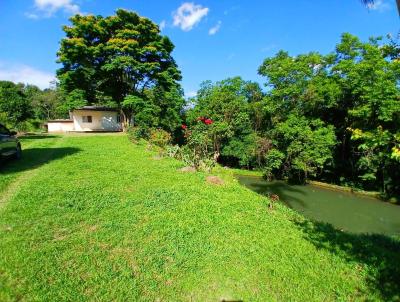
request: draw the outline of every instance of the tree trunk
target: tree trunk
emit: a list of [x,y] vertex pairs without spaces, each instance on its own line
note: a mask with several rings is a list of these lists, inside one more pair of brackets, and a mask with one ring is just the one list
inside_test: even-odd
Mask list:
[[121,121],[122,128],[123,132],[126,132],[129,126],[129,120],[125,112],[121,109],[120,112],[122,118]]

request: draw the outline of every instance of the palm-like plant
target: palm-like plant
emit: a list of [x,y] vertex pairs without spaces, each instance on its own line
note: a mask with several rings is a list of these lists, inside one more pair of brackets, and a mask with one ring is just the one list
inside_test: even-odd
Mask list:
[[[373,4],[377,1],[373,0],[361,0],[365,5],[370,6],[375,5]],[[396,0],[398,11],[400,16],[400,0]]]

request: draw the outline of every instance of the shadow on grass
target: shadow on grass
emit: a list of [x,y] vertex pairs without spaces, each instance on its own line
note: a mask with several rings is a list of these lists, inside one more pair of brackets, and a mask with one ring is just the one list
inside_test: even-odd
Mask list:
[[24,140],[35,140],[44,139],[55,138],[60,137],[56,135],[38,134],[26,134],[24,135],[18,137],[18,138],[23,141]]
[[78,148],[69,147],[59,148],[53,148],[32,148],[23,150],[22,157],[20,160],[7,159],[6,161],[0,164],[0,175],[10,174],[33,169],[38,167],[51,161],[63,158],[70,155],[75,154],[82,150]]
[[294,223],[303,231],[305,238],[314,244],[317,248],[327,250],[332,253],[340,256],[352,263],[356,262],[367,270],[367,283],[371,291],[378,293],[384,301],[400,301],[400,240],[383,235],[373,234],[356,234],[348,233],[337,230],[329,223],[303,221]]

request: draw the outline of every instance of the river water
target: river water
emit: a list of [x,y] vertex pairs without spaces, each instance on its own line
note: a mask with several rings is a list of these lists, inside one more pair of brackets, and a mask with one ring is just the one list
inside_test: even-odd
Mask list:
[[355,233],[374,233],[400,236],[400,206],[381,201],[377,199],[358,195],[348,192],[333,190],[312,185],[290,185],[283,181],[266,182],[262,177],[254,176],[243,176],[241,175],[236,177],[241,184],[258,193],[263,195],[272,194],[277,194],[286,205],[307,217],[311,219],[332,224],[335,228]]

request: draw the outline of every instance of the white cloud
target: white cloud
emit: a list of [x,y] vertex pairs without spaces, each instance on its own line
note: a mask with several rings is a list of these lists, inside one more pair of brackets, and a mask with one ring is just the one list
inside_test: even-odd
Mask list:
[[202,5],[197,5],[193,3],[186,2],[181,5],[173,14],[173,25],[178,26],[184,31],[189,31],[197,24],[201,21],[201,19],[207,15],[209,11],[209,8],[201,6]]
[[26,14],[25,12],[25,15],[27,18],[36,20],[40,18],[39,15],[38,15],[35,13],[31,13],[27,12]]
[[19,83],[32,84],[37,86],[42,89],[49,88],[51,82],[55,80],[55,75],[51,73],[39,70],[29,66],[20,64],[8,64],[0,63],[0,80],[4,80],[11,81],[15,83]]
[[159,27],[161,31],[166,27],[166,21],[164,20],[160,22]]
[[196,97],[197,96],[197,92],[195,91],[190,91],[187,93],[185,93],[185,96],[188,98]]
[[35,12],[29,12],[25,14],[28,18],[35,19],[39,19],[41,16],[46,18],[51,17],[60,10],[66,13],[71,14],[76,14],[80,13],[80,7],[72,0],[34,0],[34,4]]
[[215,35],[219,30],[221,26],[222,22],[221,21],[217,21],[219,22],[213,27],[209,29],[209,35]]
[[371,10],[373,10],[381,12],[386,11],[391,9],[391,6],[386,1],[382,0],[375,0],[374,3],[372,3],[368,4],[368,8]]

